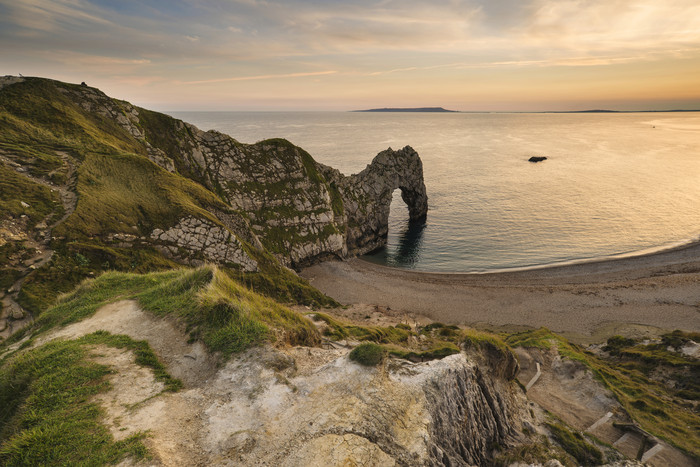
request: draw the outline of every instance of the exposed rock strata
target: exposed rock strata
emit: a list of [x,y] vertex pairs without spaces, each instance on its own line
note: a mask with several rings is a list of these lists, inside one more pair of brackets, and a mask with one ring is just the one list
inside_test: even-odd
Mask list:
[[416,364],[393,362],[387,367],[378,369],[359,366],[341,355],[308,373],[296,371],[295,361],[308,359],[297,349],[289,356],[250,356],[231,363],[220,372],[211,390],[227,396],[207,407],[202,417],[206,425],[204,447],[210,454],[227,453],[235,457],[228,459],[243,465],[286,465],[290,466],[353,465],[363,461],[370,465],[486,465],[491,458],[493,446],[505,447],[514,444],[519,436],[523,416],[529,419],[523,394],[513,382],[480,373],[478,366],[465,354],[457,354],[438,361]]
[[418,154],[409,145],[396,152],[390,148],[378,154],[362,172],[345,178],[337,171],[323,166],[324,175],[337,185],[343,200],[347,220],[346,241],[348,255],[363,254],[385,245],[388,233],[388,222],[393,192],[397,189],[401,190],[402,199],[408,205],[410,221],[421,222],[425,220],[428,209],[428,200],[423,177],[422,163]]
[[199,254],[203,260],[223,264],[233,263],[241,266],[244,271],[257,271],[257,263],[244,250],[241,244],[235,236],[225,228],[201,219],[190,217],[180,221],[177,225],[167,230],[155,229],[151,234],[151,238],[161,244],[161,251],[172,257],[180,256],[180,247],[189,253],[188,257]]
[[[226,212],[212,213],[210,227],[215,230],[207,239],[212,245],[205,245],[187,232],[177,233],[187,219],[181,218],[173,225],[152,225],[157,232],[145,236],[157,239],[162,250],[176,256],[172,248],[177,248],[182,261],[195,264],[200,260],[234,262],[248,270],[252,263],[242,254],[232,255],[231,245],[244,241],[252,247],[266,250],[287,266],[299,267],[332,258],[344,258],[373,250],[386,244],[389,210],[394,190],[399,189],[408,206],[411,220],[420,221],[425,218],[428,207],[421,162],[417,153],[408,146],[398,151],[388,149],[378,154],[366,169],[355,175],[348,176],[316,162],[307,152],[285,140],[273,139],[253,144],[243,144],[218,131],[203,131],[188,123],[111,98],[97,89],[46,80],[46,84],[75,103],[90,121],[95,121],[111,132],[108,139],[113,144],[140,153],[165,170],[194,180],[222,198],[232,209]],[[0,82],[2,86],[11,85],[22,80],[5,77]],[[160,236],[174,228],[173,235]]]
[[[145,145],[150,159],[169,172],[178,172],[203,184],[211,190],[221,195],[247,218],[247,225],[234,231],[237,236],[253,237],[252,245],[260,239],[265,247],[286,265],[299,266],[330,258],[343,258],[368,252],[386,244],[389,210],[394,190],[400,189],[412,221],[420,222],[426,217],[428,206],[421,159],[411,147],[395,151],[390,148],[378,154],[365,170],[355,175],[345,176],[338,171],[315,162],[308,153],[284,140],[267,140],[251,145],[241,144],[229,136],[216,131],[203,131],[190,124],[135,107],[128,103],[111,99],[95,89],[80,87],[65,91],[79,95],[80,105],[86,110],[114,120],[135,138]],[[154,134],[153,119],[159,120],[159,130],[166,133]]]

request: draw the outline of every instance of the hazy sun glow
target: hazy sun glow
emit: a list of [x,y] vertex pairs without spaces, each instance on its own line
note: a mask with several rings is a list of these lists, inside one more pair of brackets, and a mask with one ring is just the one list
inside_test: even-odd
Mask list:
[[36,75],[74,82],[86,81],[112,95],[148,107],[164,110],[346,110],[372,107],[441,106],[458,110],[570,110],[599,108],[628,109],[700,109],[700,3],[696,0],[459,0],[441,2],[378,0],[147,0],[142,2],[95,0],[0,0],[0,74]]

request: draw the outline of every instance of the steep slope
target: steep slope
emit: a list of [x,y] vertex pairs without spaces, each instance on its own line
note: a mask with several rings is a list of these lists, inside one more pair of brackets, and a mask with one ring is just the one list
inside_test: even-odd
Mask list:
[[[318,346],[322,336],[310,319],[246,289],[219,268],[204,267],[141,275],[111,272],[86,282],[37,319],[32,334],[19,343],[0,348],[0,464],[23,465],[40,462],[105,464],[125,460],[132,464],[149,455],[146,465],[342,465],[361,463],[372,465],[491,465],[500,452],[538,440],[540,435],[523,433],[523,427],[541,427],[541,416],[530,410],[521,389],[513,379],[518,366],[514,356],[496,337],[473,334],[436,324],[415,332],[401,327],[358,327],[329,319],[317,321],[328,338],[335,333],[346,336],[361,334],[376,342],[393,342],[392,351],[428,342],[450,342],[463,348],[420,363],[386,356],[376,367],[355,363],[349,348],[329,339],[325,349]],[[539,452],[544,459],[567,456],[552,446]]]
[[419,157],[411,148],[383,151],[363,173],[348,178],[315,162],[308,153],[284,140],[266,140],[249,146],[215,131],[204,132],[187,123],[109,97],[97,89],[38,78],[0,77],[0,201],[5,209],[0,212],[0,263],[4,313],[0,314],[0,332],[6,334],[24,324],[27,315],[40,313],[61,293],[72,289],[83,277],[111,269],[141,272],[184,264],[216,263],[238,272],[261,291],[287,301],[332,303],[287,269],[330,258],[341,258],[379,247],[386,241],[389,202],[393,189],[402,189],[414,219],[424,219],[428,205]]

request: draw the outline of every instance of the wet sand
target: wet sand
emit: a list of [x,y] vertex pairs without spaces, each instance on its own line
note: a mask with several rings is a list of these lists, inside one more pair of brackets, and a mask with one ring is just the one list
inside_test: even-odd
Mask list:
[[657,335],[668,330],[700,331],[700,241],[676,249],[640,256],[520,271],[479,274],[430,273],[384,267],[357,258],[342,262],[325,262],[303,270],[301,274],[320,290],[344,304],[374,304],[421,315],[448,324],[458,324],[493,330],[515,330],[546,327],[581,343],[600,342],[611,335],[618,334],[637,337]]

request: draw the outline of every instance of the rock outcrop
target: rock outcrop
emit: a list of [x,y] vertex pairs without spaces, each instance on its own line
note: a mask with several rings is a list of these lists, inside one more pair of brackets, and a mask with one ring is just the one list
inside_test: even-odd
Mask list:
[[347,222],[346,239],[347,251],[349,255],[357,255],[366,253],[385,245],[388,233],[388,222],[393,192],[397,189],[401,190],[402,198],[408,207],[411,222],[423,222],[427,216],[428,200],[423,177],[422,163],[418,154],[409,145],[396,152],[390,148],[378,154],[363,172],[345,178],[335,170],[325,167],[323,171],[326,175],[339,189],[344,205]]
[[[147,270],[175,262],[193,265],[212,262],[248,272],[285,266],[297,269],[326,259],[341,259],[369,252],[386,244],[392,193],[399,188],[413,222],[425,220],[428,204],[421,160],[413,148],[381,151],[363,172],[348,176],[315,161],[307,152],[286,140],[272,139],[245,145],[218,131],[203,131],[183,121],[112,98],[95,88],[38,78],[0,77],[0,113],[7,123],[0,130],[0,169],[5,177],[16,179],[12,193],[3,194],[14,208],[0,213],[0,241],[12,243],[4,248],[13,259],[0,267],[3,287],[11,285],[10,277],[22,281],[13,294],[23,309],[37,311],[52,299],[44,295],[37,283],[34,296],[27,292],[38,274],[31,272],[46,266],[57,271],[68,266],[72,271],[62,293],[80,279],[107,269]],[[22,236],[35,242],[30,248],[2,233],[4,224],[23,224]],[[22,252],[36,250],[32,261]],[[0,318],[12,317],[0,309]],[[7,296],[2,307],[9,309]],[[36,192],[29,199],[26,191]]]
[[240,143],[231,137],[216,131],[203,131],[191,124],[111,99],[96,89],[82,86],[67,88],[63,92],[72,95],[84,110],[112,119],[144,146],[150,160],[169,172],[178,173],[201,183],[212,191],[219,194],[247,219],[245,228],[232,231],[239,237],[250,236],[251,231],[264,247],[286,265],[297,267],[332,258],[341,258],[366,253],[386,244],[389,210],[394,190],[399,189],[408,207],[411,221],[420,222],[426,218],[428,206],[421,159],[409,145],[397,152],[390,148],[379,153],[364,171],[347,177],[338,171],[318,163],[305,151],[284,140],[272,139],[249,145]]
[[[239,265],[245,272],[257,271],[257,263],[244,250],[240,242],[235,235],[222,226],[200,219],[190,217],[180,221],[177,225],[165,231],[156,228],[151,235],[152,239],[159,242],[160,249],[168,256],[177,258],[179,256],[190,258],[199,254],[203,263],[204,261],[222,264],[232,264]],[[180,253],[180,249],[185,249],[184,255]],[[160,246],[163,242],[166,246]]]

